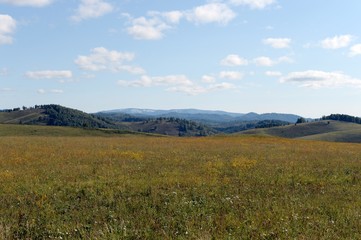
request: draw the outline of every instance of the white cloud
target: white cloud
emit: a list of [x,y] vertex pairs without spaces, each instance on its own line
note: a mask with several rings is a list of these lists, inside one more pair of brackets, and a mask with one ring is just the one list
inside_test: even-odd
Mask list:
[[162,86],[176,85],[185,86],[192,86],[193,82],[183,75],[172,75],[155,77],[151,77],[144,75],[138,80],[130,81],[126,81],[122,80],[118,81],[118,84],[122,86],[135,87],[143,87]]
[[212,83],[207,86],[202,86],[190,80],[187,76],[183,75],[173,75],[153,77],[148,76],[144,75],[139,80],[135,80],[131,81],[121,80],[117,82],[119,86],[126,87],[147,87],[162,86],[167,87],[166,90],[173,92],[181,92],[185,93],[189,95],[196,95],[213,91],[229,89],[235,88],[234,84],[224,82],[220,83]]
[[213,76],[205,75],[203,75],[201,80],[203,81],[201,82],[208,83],[212,83],[216,82],[216,80]]
[[310,71],[298,72],[294,72],[290,73],[286,76],[281,78],[280,81],[282,83],[289,83],[287,82],[299,84],[303,87],[315,88],[316,89],[325,87],[330,88],[348,86],[361,88],[361,79],[354,78],[345,74],[341,72],[326,72],[322,71],[308,70]]
[[55,94],[60,94],[64,93],[64,91],[59,89],[54,89],[48,90],[42,89],[38,89],[37,92],[39,94],[48,94],[46,93]]
[[84,20],[92,18],[97,18],[109,13],[113,11],[114,9],[112,5],[102,0],[81,0],[81,2],[71,19],[78,22]]
[[234,84],[226,82],[221,82],[223,83],[214,84],[210,85],[207,89],[209,90],[207,91],[221,90],[234,89],[237,87]]
[[293,63],[293,59],[290,59],[292,58],[285,56],[281,56],[283,57],[279,57],[276,62],[279,63]]
[[201,86],[178,86],[174,87],[171,87],[167,89],[167,91],[174,92],[179,92],[184,93],[188,95],[193,95],[191,96],[202,94],[207,92],[207,89]]
[[342,35],[338,36],[335,36],[331,38],[327,38],[321,41],[321,46],[326,49],[337,49],[347,47],[349,46],[351,42],[354,38],[354,36],[350,35]]
[[38,94],[45,94],[47,92],[43,89],[39,89],[37,90]]
[[87,56],[78,56],[75,62],[81,69],[85,70],[94,71],[109,70],[114,72],[118,72],[125,71],[134,74],[142,74],[145,72],[142,68],[128,65],[124,64],[124,62],[128,62],[132,61],[135,57],[134,53],[124,52],[120,52],[112,50],[109,50],[103,47],[99,47],[91,50],[91,54]]
[[286,56],[279,57],[279,58],[274,60],[268,57],[262,56],[261,57],[255,58],[253,61],[256,65],[261,66],[269,67],[282,63],[292,63],[293,61],[292,59]]
[[151,11],[147,13],[147,17],[132,18],[129,14],[125,13],[122,15],[128,18],[128,23],[130,26],[126,28],[127,33],[137,40],[158,40],[164,38],[164,32],[175,27],[183,19],[198,24],[216,23],[225,25],[237,16],[226,4],[216,2],[198,6],[190,10],[180,11],[176,10],[163,12]]
[[262,9],[268,6],[268,5],[272,5],[272,4],[276,3],[276,0],[230,0],[230,3],[236,5],[246,5],[253,9]]
[[148,15],[153,17],[164,18],[164,20],[172,24],[178,24],[182,18],[183,16],[184,18],[184,12],[175,10],[176,11],[160,12],[154,11],[148,12]]
[[132,19],[131,24],[132,26],[128,27],[127,30],[128,34],[139,40],[141,39],[150,40],[158,40],[164,37],[164,31],[171,28],[171,27],[161,20],[155,17],[148,19],[144,17],[141,17],[139,18]]
[[58,71],[46,70],[44,71],[32,71],[26,72],[25,76],[32,79],[52,79],[67,78],[72,78],[72,72],[70,71],[64,70],[66,71]]
[[221,60],[220,64],[224,66],[235,66],[248,65],[248,61],[246,59],[242,58],[239,56],[235,54],[231,54]]
[[282,73],[277,71],[269,71],[265,72],[265,75],[271,77],[278,77],[282,76]]
[[242,72],[234,71],[223,71],[219,73],[219,77],[223,79],[238,80],[243,78],[244,74]]
[[349,56],[353,57],[359,55],[361,55],[361,44],[355,44],[357,45],[353,45],[350,49]]
[[199,6],[189,11],[187,11],[186,16],[187,20],[198,23],[213,23],[226,24],[230,21],[234,19],[236,16],[235,12],[232,11],[226,4],[214,2],[215,3],[211,3]]
[[11,44],[13,41],[12,35],[15,31],[16,27],[17,24],[15,19],[8,15],[1,15],[0,13],[0,45],[3,44]]
[[280,49],[283,48],[288,48],[290,47],[291,39],[287,38],[267,38],[269,39],[264,39],[263,42],[264,44],[269,45],[274,48]]
[[235,89],[236,87],[235,85],[230,83],[224,82],[216,84],[212,84],[210,85],[205,87],[197,85],[191,86],[179,86],[168,88],[167,91],[175,92],[179,92],[184,93],[188,95],[197,95],[206,93],[211,92],[224,90]]
[[54,1],[52,0],[0,0],[0,3],[13,4],[11,5],[22,6],[26,6],[39,7],[43,7],[48,5],[52,3]]
[[268,57],[266,57],[262,56],[264,57],[259,57],[254,59],[255,64],[261,66],[265,66],[269,67],[274,65],[277,64],[275,61]]

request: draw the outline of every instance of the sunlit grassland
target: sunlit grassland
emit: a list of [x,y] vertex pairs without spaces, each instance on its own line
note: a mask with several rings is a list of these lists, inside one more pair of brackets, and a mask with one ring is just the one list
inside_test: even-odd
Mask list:
[[232,137],[184,138],[166,138],[137,136],[115,137],[20,137],[0,137],[0,239],[22,238],[27,239],[189,239],[361,239],[361,145],[293,140],[265,137],[242,136]]

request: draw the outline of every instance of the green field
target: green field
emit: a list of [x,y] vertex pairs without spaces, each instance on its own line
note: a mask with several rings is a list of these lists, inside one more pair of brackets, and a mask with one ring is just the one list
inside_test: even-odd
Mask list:
[[58,135],[53,135],[54,128],[42,128],[43,134],[27,136],[21,128],[0,136],[0,239],[361,239],[361,144],[293,140],[262,136],[225,136],[198,138],[157,137],[136,135],[78,136],[77,130],[71,129],[66,131],[75,131],[73,135],[61,136],[59,128]]

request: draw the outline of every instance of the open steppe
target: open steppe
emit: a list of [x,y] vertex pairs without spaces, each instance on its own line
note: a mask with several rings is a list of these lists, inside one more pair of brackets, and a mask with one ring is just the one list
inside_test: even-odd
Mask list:
[[196,138],[185,138],[110,134],[101,136],[73,134],[55,135],[41,127],[43,134],[11,134],[11,125],[7,125],[9,131],[0,137],[0,239],[7,239],[295,239],[361,239],[361,144],[337,143],[249,135],[235,136],[219,136]]

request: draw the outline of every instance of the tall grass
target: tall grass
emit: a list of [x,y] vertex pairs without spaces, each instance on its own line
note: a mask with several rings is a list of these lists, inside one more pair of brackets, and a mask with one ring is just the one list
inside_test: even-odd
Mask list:
[[153,137],[130,136],[116,138],[92,137],[0,137],[0,238],[7,239],[295,239],[361,239],[361,145],[289,140],[265,137],[162,138]]

